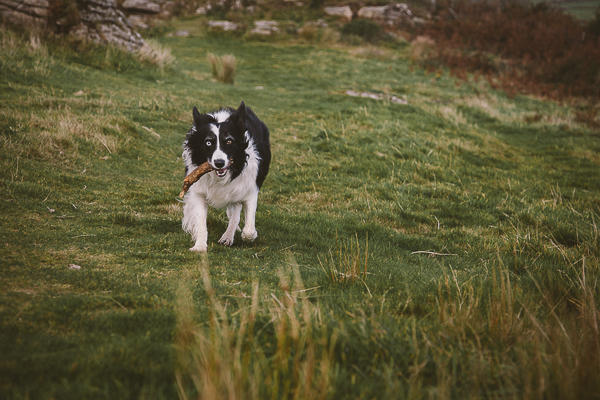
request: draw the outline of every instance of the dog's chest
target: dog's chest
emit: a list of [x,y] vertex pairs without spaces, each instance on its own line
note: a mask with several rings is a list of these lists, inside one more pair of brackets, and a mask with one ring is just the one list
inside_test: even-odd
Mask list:
[[255,157],[249,157],[246,165],[243,171],[237,178],[233,180],[218,178],[213,171],[205,176],[195,185],[192,188],[197,185],[197,192],[204,195],[209,205],[216,208],[223,208],[229,205],[246,201],[249,198],[257,195],[258,189],[256,183],[256,179],[258,171],[258,159]]

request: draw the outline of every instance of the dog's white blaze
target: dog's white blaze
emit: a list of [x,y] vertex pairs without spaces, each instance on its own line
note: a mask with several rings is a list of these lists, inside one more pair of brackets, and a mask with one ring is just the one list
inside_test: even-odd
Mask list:
[[231,112],[226,110],[221,110],[211,113],[207,114],[210,115],[218,122],[216,123],[222,123],[226,121],[231,115]]
[[210,161],[213,167],[215,167],[215,161],[218,160],[224,160],[227,164],[228,158],[228,157],[226,153],[221,150],[220,141],[220,134],[219,127],[211,123],[210,127],[211,131],[216,135],[216,149],[213,153],[212,157]]

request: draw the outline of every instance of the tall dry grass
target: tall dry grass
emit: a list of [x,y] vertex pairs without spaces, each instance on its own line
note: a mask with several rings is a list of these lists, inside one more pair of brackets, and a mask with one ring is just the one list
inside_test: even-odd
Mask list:
[[207,53],[207,59],[211,67],[212,73],[213,78],[219,82],[230,84],[234,83],[237,61],[234,55],[228,55],[218,56],[212,53]]
[[[291,277],[280,271],[281,287],[284,293],[280,298],[273,293],[261,293],[258,282],[254,282],[250,305],[242,308],[235,317],[229,314],[211,286],[206,255],[200,266],[203,285],[208,297],[209,307],[208,327],[194,323],[194,307],[187,280],[182,281],[178,295],[178,331],[176,344],[179,362],[176,378],[180,398],[219,399],[259,399],[272,398],[295,399],[329,399],[331,384],[335,377],[333,355],[336,339],[320,321],[319,308],[303,297],[304,290],[296,267]],[[289,285],[290,277],[294,282],[293,287]]]
[[162,71],[173,66],[175,59],[171,52],[171,49],[162,45],[154,40],[146,40],[145,44],[136,53],[137,58],[142,62],[148,63],[157,67]]
[[[446,269],[438,287],[438,293],[427,316],[415,319],[405,308],[396,316],[365,311],[337,315],[335,329],[327,328],[331,312],[303,297],[305,290],[296,266],[290,274],[280,270],[280,286],[284,294],[280,296],[260,289],[258,282],[254,282],[249,303],[236,312],[228,311],[211,286],[207,262],[203,261],[200,270],[209,305],[208,325],[194,323],[195,310],[186,278],[178,296],[179,317],[177,343],[179,362],[177,381],[181,398],[248,399],[279,398],[310,399],[334,398],[356,384],[355,379],[370,379],[365,392],[356,398],[371,398],[369,393],[378,393],[385,398],[407,397],[412,398],[433,397],[437,398],[592,399],[600,388],[600,309],[597,304],[597,280],[590,280],[589,269],[598,277],[598,260],[581,259],[568,265],[576,276],[569,292],[560,300],[547,294],[532,275],[518,278],[505,266],[500,256],[487,277],[462,282],[458,270]],[[372,362],[356,364],[357,360],[345,358],[364,345],[373,347]],[[526,278],[536,288],[538,295],[523,291],[523,282]],[[395,337],[393,325],[402,326]]]
[[366,239],[364,249],[364,257],[361,253],[360,243],[356,234],[355,241],[351,241],[347,243],[341,242],[336,236],[336,247],[335,254],[330,250],[329,254],[323,257],[323,261],[318,255],[319,264],[327,277],[333,283],[349,283],[360,279],[367,288],[365,281],[367,276],[369,251],[368,253],[368,235]]

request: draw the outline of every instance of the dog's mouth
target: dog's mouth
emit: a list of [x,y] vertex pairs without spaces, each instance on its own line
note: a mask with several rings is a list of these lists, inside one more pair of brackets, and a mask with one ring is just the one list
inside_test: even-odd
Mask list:
[[220,177],[224,177],[227,173],[228,169],[228,165],[227,167],[221,169],[217,169],[216,172],[217,176]]
[[229,168],[233,163],[233,159],[230,159],[228,165],[225,167],[220,169],[214,168],[214,169],[216,173],[219,178],[225,177],[229,169]]

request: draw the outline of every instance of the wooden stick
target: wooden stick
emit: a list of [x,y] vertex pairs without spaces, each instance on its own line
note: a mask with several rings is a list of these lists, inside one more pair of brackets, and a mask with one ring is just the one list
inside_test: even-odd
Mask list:
[[213,170],[213,168],[209,162],[205,162],[198,167],[185,177],[182,189],[179,195],[180,198],[183,198],[185,194],[189,189],[193,183],[197,182],[202,176],[209,172]]

